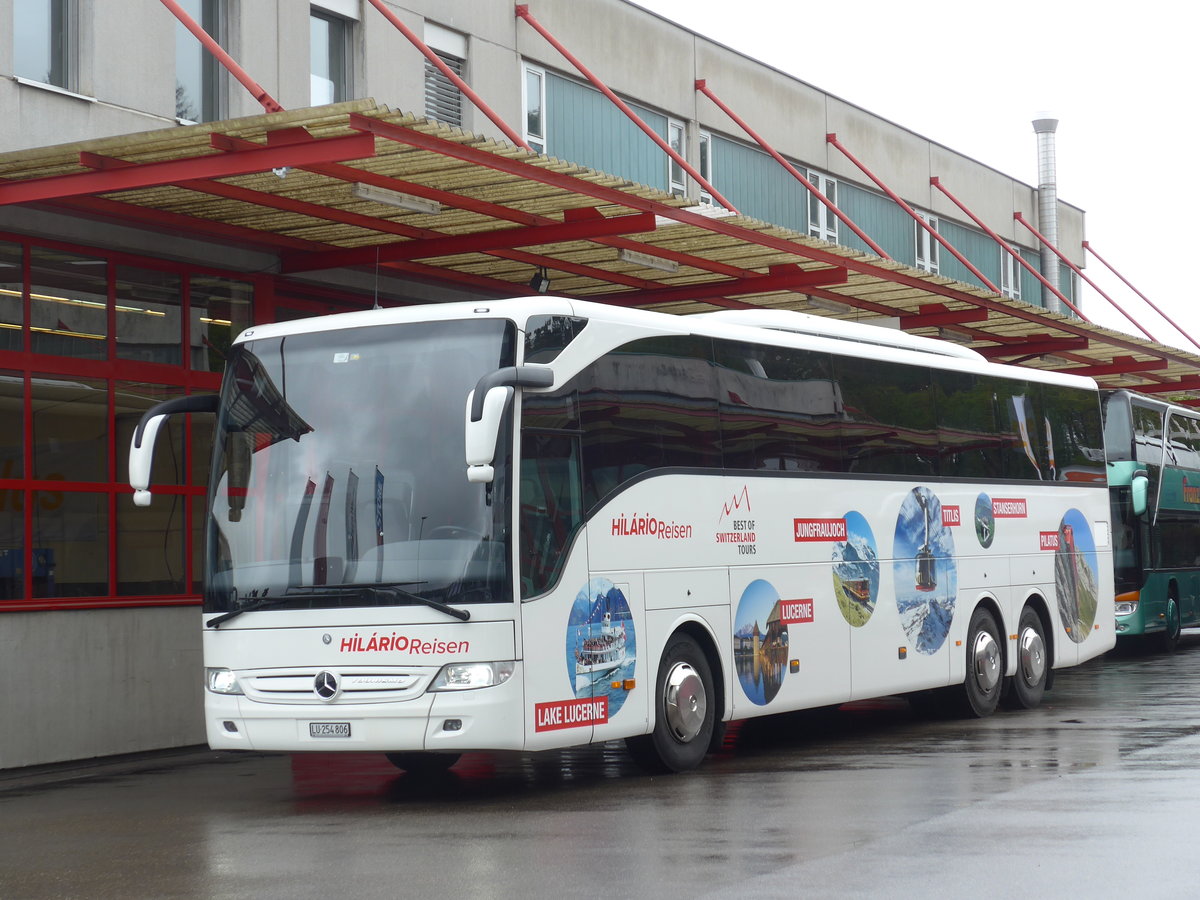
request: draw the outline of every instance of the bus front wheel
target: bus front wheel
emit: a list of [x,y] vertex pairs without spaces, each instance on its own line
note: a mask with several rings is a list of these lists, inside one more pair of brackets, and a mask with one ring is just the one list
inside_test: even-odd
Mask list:
[[657,675],[654,698],[655,725],[652,733],[629,738],[625,741],[630,754],[639,765],[651,772],[681,772],[697,767],[708,751],[714,733],[716,713],[712,674],[706,656],[697,644],[687,635],[677,634],[669,642],[663,654]]
[[992,614],[986,608],[980,607],[973,612],[970,621],[966,646],[966,675],[962,688],[962,710],[965,715],[982,718],[990,715],[996,710],[1002,689],[1004,665],[998,627]]
[[1173,652],[1178,645],[1181,634],[1181,615],[1178,600],[1173,596],[1169,596],[1167,603],[1165,617],[1165,630],[1157,635],[1158,649],[1165,653]]

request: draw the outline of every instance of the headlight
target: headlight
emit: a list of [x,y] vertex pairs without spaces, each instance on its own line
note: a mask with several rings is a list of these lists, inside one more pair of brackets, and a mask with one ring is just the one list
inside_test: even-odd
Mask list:
[[1136,612],[1138,604],[1137,601],[1124,601],[1115,603],[1114,611],[1117,616],[1124,616],[1131,615]]
[[206,668],[206,680],[207,688],[214,693],[232,695],[239,695],[243,694],[235,675],[231,670],[223,668]]
[[429,691],[443,691],[468,690],[498,685],[508,681],[515,669],[515,661],[502,661],[498,662],[464,663],[446,665],[437,674],[429,687]]

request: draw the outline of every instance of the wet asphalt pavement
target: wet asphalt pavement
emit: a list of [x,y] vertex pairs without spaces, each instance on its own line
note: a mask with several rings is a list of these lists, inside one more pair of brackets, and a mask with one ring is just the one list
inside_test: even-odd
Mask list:
[[381,755],[237,755],[198,750],[82,766],[0,773],[0,899],[51,898],[470,898],[808,897],[1194,897],[1200,895],[1200,701],[1200,633],[1188,632],[1175,655],[1119,654],[1061,673],[1041,709],[1000,713],[983,721],[927,720],[894,699],[736,724],[722,752],[688,775],[648,777],[628,762],[621,745],[539,754],[470,754],[445,776],[417,778],[396,771]]

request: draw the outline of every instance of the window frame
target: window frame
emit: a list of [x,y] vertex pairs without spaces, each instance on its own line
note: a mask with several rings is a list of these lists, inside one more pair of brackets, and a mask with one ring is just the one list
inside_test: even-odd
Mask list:
[[[352,97],[352,46],[351,41],[355,22],[316,4],[310,6],[309,14],[310,32],[310,103],[314,106],[340,102]],[[313,70],[316,50],[312,38],[313,19],[327,23],[328,42],[323,49],[326,63],[331,77],[327,79],[332,86],[333,96],[327,100],[320,100],[313,94],[313,79],[319,77]]]
[[[839,221],[836,215],[810,191],[805,190],[808,195],[808,235],[835,245],[839,243]],[[834,207],[838,207],[838,180],[817,170],[809,169],[806,174],[808,181],[831,202]]]
[[[913,224],[914,234],[914,267],[933,274],[940,274],[940,244],[926,228],[922,227],[920,223],[914,220]],[[939,217],[935,214],[921,210],[913,210],[917,215],[936,232],[940,233],[939,226]]]
[[[544,67],[523,61],[521,70],[522,124],[522,140],[541,155],[549,155],[548,122],[549,117],[546,102],[547,73]],[[538,97],[541,134],[531,132],[529,128],[529,81],[531,76],[538,79]]]

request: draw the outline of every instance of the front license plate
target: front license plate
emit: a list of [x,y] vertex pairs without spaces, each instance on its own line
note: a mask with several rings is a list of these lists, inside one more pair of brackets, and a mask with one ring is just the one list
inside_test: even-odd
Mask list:
[[309,733],[311,738],[349,738],[351,734],[350,722],[311,722],[309,725]]

